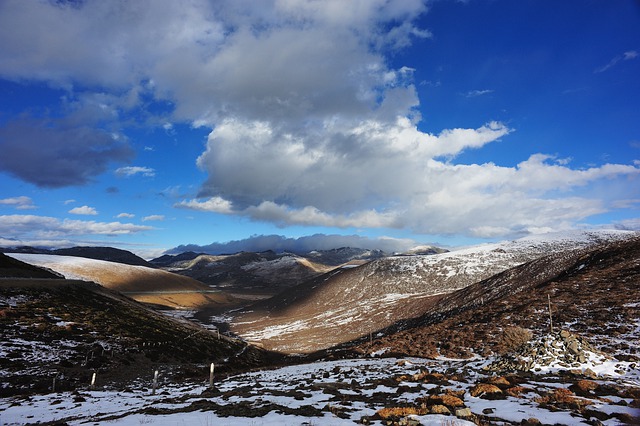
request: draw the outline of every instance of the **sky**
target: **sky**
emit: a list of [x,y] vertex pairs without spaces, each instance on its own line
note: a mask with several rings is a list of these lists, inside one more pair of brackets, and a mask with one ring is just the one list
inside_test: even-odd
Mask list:
[[148,258],[185,247],[207,250],[333,248],[347,245],[401,252],[419,243],[456,246],[587,227],[640,230],[640,3],[632,0],[425,0],[249,0],[209,1],[202,0],[72,1],[1,0],[0,5],[0,246],[30,245],[51,247],[105,245],[127,249]]

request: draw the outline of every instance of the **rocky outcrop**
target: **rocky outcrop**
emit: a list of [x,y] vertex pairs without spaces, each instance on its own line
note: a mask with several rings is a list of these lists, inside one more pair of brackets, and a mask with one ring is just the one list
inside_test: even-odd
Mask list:
[[514,353],[505,355],[492,364],[489,368],[495,370],[539,371],[550,368],[571,369],[588,368],[594,365],[601,364],[608,359],[606,355],[602,354],[585,339],[567,331],[561,330],[544,336],[541,338],[522,346],[519,350]]

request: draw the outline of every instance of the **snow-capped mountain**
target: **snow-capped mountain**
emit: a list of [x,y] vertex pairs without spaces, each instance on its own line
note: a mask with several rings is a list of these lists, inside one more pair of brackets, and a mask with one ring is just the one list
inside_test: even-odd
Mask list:
[[232,330],[248,340],[259,342],[268,348],[288,352],[309,352],[329,347],[389,326],[399,320],[419,316],[432,304],[436,303],[438,295],[448,294],[513,267],[546,255],[563,253],[596,245],[600,243],[628,238],[637,234],[625,231],[594,231],[543,235],[499,243],[482,245],[440,254],[421,256],[395,256],[378,259],[355,268],[340,268],[298,286],[269,300],[257,304],[236,315],[232,322]]

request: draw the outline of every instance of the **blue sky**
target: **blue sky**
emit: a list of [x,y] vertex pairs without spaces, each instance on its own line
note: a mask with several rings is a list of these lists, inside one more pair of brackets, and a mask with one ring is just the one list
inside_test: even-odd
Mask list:
[[421,243],[457,245],[586,227],[640,228],[640,5],[634,1],[479,1],[302,1],[6,1],[0,2],[0,245],[28,244],[55,247],[75,245],[111,245],[150,257],[176,247],[266,249],[269,244],[284,249],[354,245],[399,250]]

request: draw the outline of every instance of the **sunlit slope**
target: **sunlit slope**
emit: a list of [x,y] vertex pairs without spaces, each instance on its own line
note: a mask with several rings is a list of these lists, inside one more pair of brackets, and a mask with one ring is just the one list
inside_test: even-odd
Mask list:
[[191,278],[165,271],[151,268],[77,257],[51,255],[7,253],[7,255],[26,263],[50,269],[65,276],[65,278],[96,282],[105,287],[124,293],[141,302],[151,303],[173,307],[188,307],[192,308],[228,304],[233,300],[223,292],[213,292],[205,285]]

